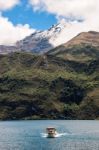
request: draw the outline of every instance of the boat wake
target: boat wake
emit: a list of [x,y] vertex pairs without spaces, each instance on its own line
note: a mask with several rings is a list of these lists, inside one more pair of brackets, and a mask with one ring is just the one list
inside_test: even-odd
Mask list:
[[[56,138],[68,135],[68,133],[58,133],[55,135],[55,139]],[[41,133],[41,136],[44,138],[48,137],[48,134],[44,133]]]

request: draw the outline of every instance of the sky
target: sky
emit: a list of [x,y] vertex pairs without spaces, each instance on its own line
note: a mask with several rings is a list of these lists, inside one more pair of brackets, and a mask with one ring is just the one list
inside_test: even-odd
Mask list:
[[29,35],[37,30],[45,30],[51,27],[52,25],[62,21],[63,19],[68,24],[70,24],[70,26],[67,25],[67,28],[64,36],[67,36],[69,40],[70,39],[75,35],[81,32],[85,32],[90,30],[99,31],[99,16],[98,18],[99,10],[99,0],[81,0],[83,1],[77,0],[0,0],[0,44],[13,45],[16,41],[20,40]]

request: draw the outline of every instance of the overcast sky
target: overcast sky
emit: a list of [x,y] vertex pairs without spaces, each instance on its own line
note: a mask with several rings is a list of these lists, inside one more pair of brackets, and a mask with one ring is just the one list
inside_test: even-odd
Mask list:
[[62,21],[60,20],[65,20],[70,26],[67,25],[66,35],[63,35],[68,37],[68,39],[72,37],[80,32],[92,30],[99,31],[99,0],[0,0],[0,44],[12,44],[16,42],[18,40],[22,39],[26,36],[29,35],[36,30],[41,30],[48,29],[51,25],[56,24],[56,23]]

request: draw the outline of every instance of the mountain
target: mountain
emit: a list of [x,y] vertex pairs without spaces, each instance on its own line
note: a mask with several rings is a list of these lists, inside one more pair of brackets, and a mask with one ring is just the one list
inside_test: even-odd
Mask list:
[[[68,47],[69,48],[73,46],[85,44],[86,45],[90,45],[98,47],[99,45],[99,33],[94,31],[84,32],[79,34],[75,37],[72,39],[73,36],[75,36],[75,32],[71,30],[72,25],[68,23],[64,22],[66,21],[61,21],[61,22],[57,24],[52,26],[50,29],[43,31],[37,31],[22,40],[18,41],[13,45],[15,46],[9,46],[1,45],[0,47],[0,51],[1,55],[3,52],[4,54],[17,51],[26,51],[30,52],[43,54],[43,53],[47,52],[52,49],[64,44],[64,47]],[[72,40],[69,40],[70,39]]]
[[[78,53],[74,53],[73,59],[64,58],[64,54],[68,53],[66,48],[63,53],[59,46],[55,50],[51,50],[48,55],[48,53],[44,55],[39,55],[31,53],[23,52],[19,52],[12,53],[5,55],[0,55],[0,120],[5,120],[28,119],[99,119],[99,62],[98,55],[95,54],[99,50],[95,47],[92,47],[94,55],[91,55],[91,59],[86,55],[86,61],[83,57],[78,60]],[[83,44],[83,50],[84,56],[86,53],[86,48]],[[60,51],[59,55],[53,53],[59,49]],[[76,49],[76,47],[72,47],[70,53]],[[87,51],[90,51],[90,47],[87,47]],[[79,47],[78,51],[81,49]]]
[[34,33],[20,41],[16,43],[16,45],[20,50],[27,51],[27,50],[30,51],[37,53],[43,53],[50,50],[51,49],[63,43],[63,41],[66,41],[65,39],[62,41],[59,41],[59,39],[61,35],[66,29],[66,28],[70,25],[65,22],[63,20],[62,22],[56,25],[53,25],[50,29],[43,31],[38,31]]
[[[24,51],[36,53],[42,54],[49,51],[50,50],[58,47],[59,45],[63,47],[65,47],[61,49],[64,50],[64,48],[72,48],[73,46],[80,45],[80,46],[82,45],[99,47],[99,33],[94,31],[84,32],[79,34],[75,37],[68,41],[68,38],[71,38],[67,36],[68,31],[68,27],[69,29],[71,25],[64,23],[66,22],[62,22],[56,25],[53,25],[49,30],[43,31],[37,31],[29,36],[20,41],[16,42],[14,46],[9,46],[1,45],[0,48],[0,54],[6,54],[12,52],[20,51]],[[71,34],[70,36],[72,37]],[[63,43],[65,44],[62,44]],[[57,50],[58,52],[58,49]]]
[[83,32],[79,34],[71,40],[65,44],[65,46],[70,47],[77,45],[86,44],[84,45],[89,45],[97,47],[99,47],[99,32],[91,31],[87,32]]
[[66,34],[67,34],[67,30],[71,25],[66,23],[65,21],[61,21],[61,22],[57,24],[52,26],[50,29],[43,31],[37,31],[29,36],[15,43],[14,46],[0,46],[0,53],[3,53],[3,50],[6,54],[7,53],[14,51],[25,51],[37,53],[43,53],[48,51],[67,41],[67,36],[63,36]]
[[[48,32],[53,34],[48,34],[47,38],[46,40],[45,36],[47,32],[37,32],[26,38],[24,44],[23,40],[18,42],[17,47],[8,47],[6,46],[7,49],[3,54],[9,51],[9,53],[5,55],[0,54],[0,120],[5,120],[28,119],[99,119],[99,33],[93,31],[81,33],[69,41],[56,47],[49,45],[48,38],[54,37],[54,32],[51,32],[56,28],[55,40],[59,40],[58,36],[61,31],[57,26],[61,26],[59,25],[52,27]],[[47,50],[49,46],[52,50]],[[32,46],[32,41],[35,43]],[[6,47],[2,46],[1,46],[2,49]],[[41,44],[44,47],[40,47]],[[22,49],[25,47],[27,49]],[[36,48],[34,52],[34,47]],[[43,54],[41,53],[46,52]],[[44,33],[44,35],[41,34]]]
[[97,57],[99,60],[99,34],[98,32],[90,31],[89,32],[85,32],[81,33],[69,41],[64,44],[61,45],[55,48],[50,51],[47,52],[48,54],[57,56],[58,57],[64,58],[65,60],[67,59],[73,61],[73,60],[83,62],[87,61],[87,62],[91,60],[95,60]]

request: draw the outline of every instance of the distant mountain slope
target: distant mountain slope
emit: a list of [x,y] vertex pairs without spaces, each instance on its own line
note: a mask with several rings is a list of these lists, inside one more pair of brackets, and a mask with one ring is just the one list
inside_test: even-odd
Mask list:
[[72,46],[84,44],[89,45],[96,47],[99,47],[99,32],[91,31],[87,32],[85,32],[81,33],[75,37],[65,44],[65,46],[70,47]]
[[82,33],[78,35],[68,42],[57,47],[56,48],[49,51],[48,50],[48,54],[57,56],[58,57],[64,58],[64,60],[69,60],[73,61],[72,60],[85,62],[87,61],[99,59],[99,33],[92,31],[88,32]]
[[7,54],[11,52],[19,51],[17,47],[16,46],[12,46],[0,45],[0,54]]

